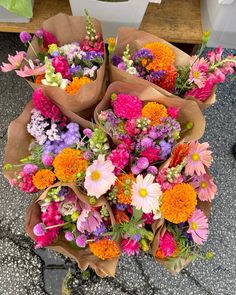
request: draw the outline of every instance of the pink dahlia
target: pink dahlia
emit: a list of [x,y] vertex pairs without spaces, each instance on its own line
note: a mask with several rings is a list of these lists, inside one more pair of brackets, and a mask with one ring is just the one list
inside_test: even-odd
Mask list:
[[136,254],[138,255],[140,251],[139,248],[139,244],[137,240],[131,239],[130,239],[127,238],[122,240],[121,245],[123,252],[127,254],[129,256],[135,255]]
[[109,160],[110,160],[115,167],[114,172],[116,176],[119,175],[128,163],[129,161],[129,153],[127,149],[123,144],[119,144],[117,148],[113,150],[107,158]]
[[209,146],[210,145],[206,142],[201,144],[202,143],[196,142],[191,142],[189,146],[189,152],[187,156],[187,163],[185,167],[185,171],[187,175],[192,176],[196,174],[199,176],[203,174],[206,174],[206,170],[205,167],[209,168],[211,164],[212,158],[212,152],[208,150]]
[[214,198],[217,191],[217,187],[214,183],[213,180],[209,174],[205,174],[194,178],[190,184],[196,190],[198,194],[199,199],[202,201],[209,201],[211,202]]
[[118,94],[113,104],[114,113],[120,118],[123,119],[135,119],[141,117],[142,111],[142,103],[140,99],[138,97],[129,95],[127,94]]
[[197,56],[192,56],[190,59],[190,70],[189,79],[190,83],[194,83],[200,88],[201,88],[205,85],[206,77],[207,79],[207,74],[209,67],[209,63],[203,58],[197,58]]
[[212,78],[208,78],[205,83],[204,87],[200,88],[197,87],[190,90],[185,93],[184,97],[193,97],[198,100],[203,101],[204,101],[209,97],[212,92],[213,86],[214,88],[215,83],[214,83]]
[[208,219],[200,209],[195,209],[191,216],[188,220],[189,226],[187,233],[191,234],[193,239],[196,244],[201,245],[207,240],[208,232]]
[[48,48],[49,45],[55,43],[53,44],[58,44],[57,38],[50,32],[46,31],[47,30],[42,29],[43,33],[43,44],[44,48]]
[[54,68],[56,73],[61,73],[62,77],[65,79],[71,80],[72,78],[70,72],[70,68],[68,62],[64,56],[57,56],[52,59],[52,65]]
[[160,236],[159,247],[163,252],[166,258],[170,256],[174,253],[176,246],[176,244],[173,236],[170,232],[166,231],[164,235],[161,238]]
[[160,154],[160,149],[156,147],[147,147],[146,149],[141,152],[141,156],[144,157],[146,157],[148,159],[149,163],[152,163],[159,160],[160,159],[159,152]]

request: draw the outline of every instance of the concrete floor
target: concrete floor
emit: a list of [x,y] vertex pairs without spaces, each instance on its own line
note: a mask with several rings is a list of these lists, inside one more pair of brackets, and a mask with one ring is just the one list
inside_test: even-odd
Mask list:
[[[175,277],[171,275],[163,268],[154,262],[153,258],[145,254],[138,257],[121,257],[116,278],[99,279],[91,271],[90,278],[86,280],[73,262],[60,255],[47,250],[33,251],[33,242],[24,234],[24,218],[25,210],[34,196],[26,195],[10,187],[1,174],[0,183],[0,295],[42,295],[46,294],[55,295],[61,295],[62,281],[70,268],[71,272],[70,293],[62,294],[95,294],[99,295],[106,294],[119,295],[126,294],[139,295],[143,294],[154,295],[203,295],[207,294],[222,295],[234,295],[236,288],[236,263],[235,220],[236,162],[230,150],[236,141],[236,80],[227,80],[226,84],[218,86],[217,95],[217,103],[205,112],[207,124],[205,135],[202,141],[209,141],[214,153],[214,162],[211,169],[218,187],[218,194],[213,203],[213,212],[210,222],[210,236],[204,248],[215,252],[215,257],[213,261],[205,261],[197,260]],[[0,104],[1,108],[0,125],[0,144],[1,162],[6,141],[8,124],[22,111],[26,102],[31,98],[32,90],[24,80],[11,73],[4,74],[0,72]],[[17,34],[0,33],[0,61],[7,61],[7,53],[14,54],[15,50],[22,50]],[[236,54],[236,50],[231,52]]]

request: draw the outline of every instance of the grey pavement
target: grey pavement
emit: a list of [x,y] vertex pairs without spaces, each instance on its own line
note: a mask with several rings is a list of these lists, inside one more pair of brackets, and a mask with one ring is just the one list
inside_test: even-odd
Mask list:
[[[140,295],[144,294],[151,295],[203,295],[207,294],[222,295],[234,295],[236,288],[236,232],[235,228],[236,162],[232,154],[231,149],[236,140],[236,80],[227,80],[226,84],[218,86],[217,95],[217,103],[205,112],[207,124],[206,131],[203,140],[209,141],[214,153],[214,162],[211,169],[218,187],[218,194],[213,203],[213,213],[210,220],[210,236],[203,249],[213,251],[215,255],[214,260],[210,261],[197,260],[177,275],[173,276],[161,266],[155,263],[152,257],[148,255],[142,255],[138,257],[121,257],[115,278],[100,279],[91,271],[88,279],[80,271],[74,262],[67,258],[48,250],[33,251],[33,242],[24,234],[24,218],[25,210],[32,200],[33,196],[24,194],[10,187],[2,175],[0,179],[0,295],[77,295],[87,294]],[[32,90],[24,80],[11,73],[4,74],[0,72],[0,104],[1,108],[0,125],[0,163],[2,161],[7,135],[8,124],[20,113],[31,96]],[[0,62],[7,60],[7,53],[14,54],[15,50],[23,49],[18,41],[18,34],[0,33]],[[236,54],[236,50],[231,52]]]

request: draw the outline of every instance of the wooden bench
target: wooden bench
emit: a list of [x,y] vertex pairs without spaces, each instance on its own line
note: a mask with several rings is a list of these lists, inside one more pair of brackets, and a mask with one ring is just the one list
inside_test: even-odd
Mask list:
[[[160,37],[170,42],[175,44],[182,49],[189,52],[192,50],[194,45],[201,43],[202,31],[200,13],[200,0],[162,0],[161,4],[149,4],[146,12],[141,24],[140,29]],[[26,24],[20,23],[0,23],[0,32],[17,32],[26,31],[33,33],[38,29],[43,21],[60,12],[62,12],[70,15],[71,11],[69,1],[65,0],[35,0],[34,13],[32,21]]]

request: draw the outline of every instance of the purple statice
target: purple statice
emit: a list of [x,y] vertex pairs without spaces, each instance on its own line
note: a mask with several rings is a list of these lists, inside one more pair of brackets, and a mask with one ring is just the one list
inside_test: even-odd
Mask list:
[[43,145],[46,141],[48,137],[47,138],[46,132],[46,128],[51,125],[46,121],[46,120],[41,114],[39,110],[33,109],[31,112],[31,119],[30,123],[27,124],[27,129],[28,133],[34,137],[36,141],[39,145]]
[[166,139],[168,139],[168,142],[172,144],[175,143],[176,139],[177,139],[179,138],[179,134],[181,130],[181,127],[179,122],[175,119],[171,117],[161,118],[162,123],[160,125],[166,126],[164,128],[166,132]]
[[98,228],[96,228],[96,230],[92,233],[96,236],[100,236],[102,234],[107,232],[107,228],[106,227],[102,222]]
[[161,140],[159,143],[160,149],[161,147],[161,152],[160,156],[161,160],[166,160],[171,153],[171,148],[172,148],[171,144],[165,141],[166,140]]
[[146,69],[144,67],[135,65],[134,66],[136,69],[138,73],[139,77],[144,78],[142,79],[146,79],[147,73]]
[[72,76],[73,75],[80,73],[78,74],[81,74],[82,77],[83,71],[83,70],[81,66],[82,65],[78,65],[72,64],[70,68],[70,72]]
[[116,55],[113,55],[112,58],[112,64],[117,67],[119,64],[123,62],[123,61],[121,57]]
[[121,211],[126,211],[124,210],[128,207],[126,206],[128,205],[120,203],[116,203],[116,208]]
[[158,70],[160,71],[154,71],[150,72],[150,74],[146,76],[146,80],[147,80],[152,83],[156,84],[157,83],[162,79],[160,78],[163,78],[166,73],[166,71],[162,70]]
[[63,185],[58,193],[59,194],[57,195],[61,197],[67,195],[69,191],[69,188],[64,186]]
[[[152,62],[154,56],[153,55],[150,50],[143,48],[141,49],[139,49],[132,57],[132,59],[136,65],[145,66],[151,62]],[[144,65],[143,62],[145,59],[146,64]]]

